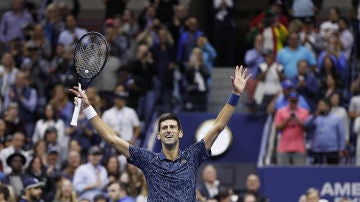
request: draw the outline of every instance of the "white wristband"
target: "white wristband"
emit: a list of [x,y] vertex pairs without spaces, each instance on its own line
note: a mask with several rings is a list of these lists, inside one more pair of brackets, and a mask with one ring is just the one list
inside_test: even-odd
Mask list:
[[97,114],[97,113],[94,108],[90,105],[91,106],[88,106],[85,110],[84,108],[83,112],[87,118],[89,120],[96,116]]

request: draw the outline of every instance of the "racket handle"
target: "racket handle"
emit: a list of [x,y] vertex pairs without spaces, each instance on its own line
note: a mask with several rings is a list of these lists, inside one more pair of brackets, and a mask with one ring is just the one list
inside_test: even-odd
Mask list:
[[[73,126],[77,126],[78,119],[80,112],[82,101],[82,99],[78,97],[74,98],[78,100],[75,101],[77,101],[77,105],[76,103],[73,113],[72,119],[70,125]],[[79,90],[81,93],[82,89],[81,88],[81,84],[79,83],[78,84]]]
[[82,99],[81,98],[77,98],[76,96],[77,102],[77,104],[74,109],[72,119],[70,125],[75,126],[77,126],[78,120],[79,115],[82,102]]

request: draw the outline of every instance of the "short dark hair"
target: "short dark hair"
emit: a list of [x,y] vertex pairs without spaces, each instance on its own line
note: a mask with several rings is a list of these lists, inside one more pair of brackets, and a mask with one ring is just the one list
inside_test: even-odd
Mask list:
[[158,133],[160,130],[160,126],[163,121],[170,120],[175,120],[177,123],[180,131],[181,129],[181,124],[178,118],[175,114],[169,113],[164,113],[166,114],[162,114],[159,118],[158,123]]

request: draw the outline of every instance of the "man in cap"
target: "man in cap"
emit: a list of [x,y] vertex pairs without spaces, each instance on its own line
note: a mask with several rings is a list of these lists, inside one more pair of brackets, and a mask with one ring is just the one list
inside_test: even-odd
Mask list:
[[19,202],[36,202],[40,200],[41,199],[42,189],[43,185],[44,187],[44,183],[35,178],[28,178],[24,183],[24,191],[22,196]]
[[82,165],[77,168],[74,175],[73,182],[74,187],[78,194],[80,199],[86,198],[89,199],[93,199],[96,195],[101,194],[103,189],[105,188],[108,183],[108,175],[106,169],[101,165],[102,153],[98,146],[91,146],[88,151],[88,163]]

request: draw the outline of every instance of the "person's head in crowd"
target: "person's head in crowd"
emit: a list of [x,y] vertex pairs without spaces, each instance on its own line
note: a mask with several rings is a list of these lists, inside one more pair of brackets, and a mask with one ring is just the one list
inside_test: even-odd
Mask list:
[[41,199],[42,191],[43,186],[44,188],[44,183],[35,178],[29,177],[24,182],[24,193],[22,197],[26,199],[29,202],[35,202]]
[[77,196],[75,191],[73,188],[72,182],[69,180],[65,178],[63,178],[60,182],[59,187],[56,192],[55,197],[55,201],[60,201],[77,202]]
[[120,176],[120,163],[119,159],[117,155],[113,155],[111,156],[105,160],[104,166],[106,169],[108,173],[109,181],[111,182],[119,180]]
[[283,83],[281,83],[284,95],[286,98],[289,94],[289,93],[293,91],[295,87],[292,81],[288,79],[285,80],[281,82]]
[[217,183],[217,171],[215,167],[213,165],[209,164],[205,166],[202,173],[202,178],[206,184],[212,184]]
[[65,19],[66,27],[68,30],[74,30],[76,28],[77,24],[75,16],[71,14],[67,15]]
[[98,195],[96,195],[93,200],[93,202],[107,202],[107,199],[104,195],[100,194]]
[[[298,75],[304,76],[308,74],[309,72],[309,66],[307,61],[305,60],[299,60],[297,64]],[[302,76],[301,78],[303,78]]]
[[79,152],[75,150],[71,150],[68,152],[67,165],[67,166],[72,168],[75,169],[81,165],[81,156]]
[[336,87],[336,81],[333,74],[327,74],[325,78],[326,78],[325,83],[326,81],[325,85],[327,89],[336,89],[337,85]]
[[247,176],[246,183],[246,188],[248,192],[253,193],[257,193],[259,191],[260,185],[260,180],[257,174],[252,173]]
[[41,157],[45,155],[46,155],[47,151],[47,145],[45,140],[41,139],[39,140],[33,144],[33,150],[32,150],[35,156],[39,156]]
[[46,159],[46,163],[48,167],[50,166],[54,166],[54,167],[58,165],[59,163],[60,158],[59,155],[59,151],[58,151],[55,149],[50,149],[47,153]]
[[76,151],[80,154],[81,154],[83,149],[78,141],[79,140],[73,139],[71,141],[70,139],[69,146],[69,151]]
[[128,194],[126,190],[126,189],[125,185],[118,182],[112,182],[108,185],[107,190],[107,191],[110,201],[118,201],[123,198],[127,196]]
[[203,65],[203,53],[202,55],[203,51],[200,48],[196,47],[192,49],[189,59],[189,66],[192,67],[201,67],[199,66]]
[[329,112],[330,108],[330,101],[328,99],[324,98],[320,98],[318,102],[317,109],[317,114],[318,114],[322,116],[327,116]]
[[143,44],[139,45],[137,50],[136,57],[136,58],[140,60],[145,61],[150,57],[151,53],[150,54],[149,48],[146,44]]
[[329,9],[328,13],[328,17],[329,21],[333,22],[334,23],[338,22],[340,15],[340,9],[337,7],[333,7]]
[[159,29],[157,33],[159,41],[160,44],[171,45],[175,42],[174,41],[169,31],[164,27],[163,27]]
[[269,49],[266,49],[261,52],[261,53],[265,60],[265,61],[268,65],[272,65],[275,61],[275,52],[273,50]]
[[289,29],[288,27],[289,32],[301,32],[303,28],[303,23],[302,21],[298,19],[296,19],[292,20],[289,24]]
[[337,73],[336,66],[335,67],[336,62],[336,58],[335,56],[331,54],[327,54],[323,59],[323,64],[322,62],[323,66],[321,68],[322,72],[325,73],[329,73],[334,74],[332,73]]
[[5,110],[4,115],[4,119],[7,121],[16,121],[19,117],[18,118],[19,114],[19,111],[18,104],[14,102],[11,102],[7,108]]
[[287,43],[288,47],[291,49],[297,49],[299,45],[300,40],[299,35],[297,32],[290,32],[288,36]]
[[345,17],[341,16],[338,21],[339,31],[341,31],[345,30],[349,28],[350,24],[349,20]]
[[6,162],[9,166],[10,167],[11,167],[13,175],[14,174],[20,174],[22,173],[22,169],[23,167],[26,163],[26,158],[23,154],[19,152],[16,152],[7,157]]
[[63,84],[58,84],[54,86],[52,92],[52,97],[50,101],[50,104],[53,104],[57,112],[61,109],[63,105],[64,105],[69,101],[68,96],[65,92],[65,88]]
[[115,104],[116,108],[121,109],[126,106],[126,102],[128,98],[129,94],[126,90],[125,86],[121,84],[118,84],[114,89],[114,106]]
[[56,145],[58,141],[58,132],[56,128],[51,126],[47,128],[44,133],[44,139],[49,146],[49,144],[53,145]]
[[155,6],[150,4],[151,5],[149,5],[145,8],[146,12],[145,10],[145,15],[146,19],[151,19],[155,18],[157,14]]
[[24,8],[25,0],[12,0],[12,8],[14,12],[21,12]]
[[198,22],[196,18],[192,17],[191,17],[186,21],[186,25],[189,31],[189,32],[193,32],[197,31],[198,27]]
[[15,66],[15,62],[11,53],[10,52],[7,52],[3,53],[3,54],[1,58],[1,65],[2,65],[7,69],[13,68]]
[[216,198],[218,202],[229,202],[233,201],[231,199],[231,195],[232,195],[230,191],[231,190],[223,190],[219,192],[215,197],[215,200]]
[[176,5],[174,8],[174,18],[178,20],[183,20],[187,18],[188,16],[188,11],[187,7],[186,7],[183,5],[179,4],[180,5]]
[[[27,169],[27,173],[30,174],[36,174],[41,175],[44,170],[44,164],[41,157],[39,156],[34,156],[32,160],[31,160]],[[43,176],[38,176],[41,177]]]
[[247,193],[244,195],[243,202],[257,202],[256,196],[255,195],[250,193]]
[[91,146],[88,150],[88,161],[92,164],[96,166],[99,165],[102,159],[102,154],[101,149],[97,146]]
[[342,50],[342,46],[338,33],[331,33],[328,38],[328,43],[326,43],[326,50],[327,52],[332,54],[336,56],[337,57],[339,56]]
[[320,198],[319,191],[317,189],[313,188],[309,188],[306,192],[305,194],[306,198],[306,202],[318,202]]
[[17,88],[22,88],[26,87],[29,83],[29,82],[28,78],[29,79],[27,75],[24,71],[19,71],[16,73],[15,80],[15,84]]
[[294,90],[295,91],[290,92],[288,96],[289,106],[290,109],[292,110],[296,110],[298,101],[299,94]]
[[50,120],[56,121],[57,119],[57,114],[55,108],[52,104],[47,104],[44,111],[42,118],[43,120],[52,121]]
[[8,202],[10,198],[10,192],[7,186],[2,184],[0,184],[0,202]]
[[133,10],[128,8],[124,10],[122,18],[123,23],[133,23],[133,22],[135,19],[135,15]]
[[314,23],[312,19],[309,17],[308,17],[304,19],[303,22],[303,32],[306,33],[310,33],[312,32],[314,27]]
[[330,97],[330,103],[332,108],[335,107],[341,106],[342,102],[340,101],[342,101],[342,97],[341,97],[340,93],[335,91],[335,92],[332,93]]
[[160,30],[163,26],[161,22],[158,18],[156,18],[152,21],[151,26],[152,27],[150,27],[153,32],[156,33]]
[[19,131],[18,131],[13,134],[12,143],[13,148],[14,146],[15,151],[19,151],[23,149],[23,147],[25,144],[26,138],[24,133]]
[[263,46],[264,42],[264,38],[261,34],[257,34],[254,41],[254,48],[257,50],[261,53],[262,52],[264,47]]

